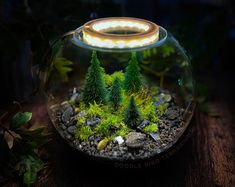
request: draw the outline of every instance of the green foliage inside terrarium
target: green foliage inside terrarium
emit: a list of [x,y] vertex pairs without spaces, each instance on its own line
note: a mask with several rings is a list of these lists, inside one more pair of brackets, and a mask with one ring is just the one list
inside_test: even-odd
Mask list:
[[[69,141],[72,146],[79,150],[89,154],[104,157],[115,157],[130,159],[143,158],[167,149],[178,137],[184,129],[186,124],[183,118],[188,106],[190,102],[192,87],[188,86],[192,81],[187,63],[187,58],[170,42],[158,47],[135,52],[131,51],[119,52],[94,51],[74,50],[79,53],[71,52],[71,46],[63,46],[63,52],[56,56],[52,65],[59,64],[55,67],[49,70],[55,74],[51,76],[51,88],[54,98],[51,108],[60,132],[65,139]],[[62,79],[64,70],[69,70],[64,73],[68,79]],[[67,68],[73,65],[73,71]],[[57,105],[54,110],[54,103]],[[56,78],[54,82],[52,78]]]
[[83,112],[82,116],[78,115],[76,119],[77,121],[77,128],[75,136],[78,140],[85,141],[93,134],[111,140],[117,136],[125,137],[129,132],[138,130],[138,127],[144,119],[145,120],[149,121],[149,125],[143,127],[142,131],[146,133],[154,132],[158,131],[159,116],[163,115],[166,111],[168,105],[162,104],[156,107],[153,102],[158,100],[159,87],[155,86],[150,88],[142,82],[143,78],[140,71],[139,62],[137,61],[136,54],[132,52],[131,57],[125,70],[125,72],[119,71],[115,72],[112,74],[107,74],[101,66],[95,51],[93,50],[91,62],[86,75],[81,94],[82,96],[81,102],[78,104],[73,103],[73,106],[78,114]]
[[72,147],[93,156],[123,159],[132,159],[146,158],[163,152],[167,150],[179,139],[186,129],[191,119],[194,106],[193,100],[194,88],[193,80],[189,60],[184,50],[172,36],[167,37],[166,31],[160,28],[160,37],[158,41],[152,45],[147,46],[136,49],[132,48],[119,49],[113,48],[112,49],[83,45],[83,41],[77,42],[82,38],[67,37],[62,41],[61,46],[53,57],[53,59],[47,72],[46,83],[49,100],[49,105],[52,118],[57,129],[63,138],[67,140]]

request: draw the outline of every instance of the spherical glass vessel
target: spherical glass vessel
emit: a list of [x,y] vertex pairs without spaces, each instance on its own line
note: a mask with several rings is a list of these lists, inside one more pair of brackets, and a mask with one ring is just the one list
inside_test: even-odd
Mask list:
[[118,18],[103,18],[91,21],[73,31],[67,33],[54,43],[50,60],[43,72],[43,86],[48,99],[48,111],[54,125],[60,134],[72,147],[81,152],[101,159],[120,161],[129,161],[142,160],[163,154],[176,145],[187,129],[193,113],[194,105],[194,83],[189,60],[184,50],[173,36],[169,35],[165,29],[149,21],[135,18],[120,17]]

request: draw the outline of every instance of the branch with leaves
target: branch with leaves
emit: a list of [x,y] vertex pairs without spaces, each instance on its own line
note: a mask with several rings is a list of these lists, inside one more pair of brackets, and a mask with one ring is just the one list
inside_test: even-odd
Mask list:
[[14,179],[20,177],[25,185],[30,186],[37,180],[37,175],[39,171],[43,169],[44,164],[40,157],[38,153],[39,149],[49,141],[49,134],[46,132],[44,127],[34,129],[30,128],[26,128],[29,124],[32,117],[32,113],[28,112],[17,112],[11,119],[6,122],[2,120],[6,114],[5,112],[0,118],[0,149],[1,153],[0,158],[0,169],[1,167],[0,175],[5,179]]

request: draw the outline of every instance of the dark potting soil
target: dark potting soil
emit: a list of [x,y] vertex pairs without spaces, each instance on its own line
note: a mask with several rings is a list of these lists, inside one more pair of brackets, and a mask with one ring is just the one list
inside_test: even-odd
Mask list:
[[[184,131],[186,124],[183,119],[183,117],[185,110],[176,104],[173,99],[169,98],[168,97],[167,101],[169,105],[167,110],[163,116],[159,117],[160,120],[158,124],[158,131],[154,133],[145,133],[140,130],[133,131],[123,138],[119,137],[106,145],[104,149],[101,150],[97,149],[97,146],[102,139],[98,134],[94,134],[89,137],[87,141],[82,141],[75,138],[75,134],[77,129],[75,117],[85,115],[85,112],[75,113],[72,106],[68,103],[62,106],[60,105],[55,105],[50,108],[50,114],[54,124],[56,128],[59,132],[62,137],[67,140],[72,147],[85,153],[92,156],[106,158],[114,160],[131,160],[144,159],[149,158],[154,155],[163,152],[172,146],[177,140]],[[98,118],[90,122],[89,121],[90,125],[96,125],[102,120]],[[147,123],[146,121],[143,121],[142,124]]]

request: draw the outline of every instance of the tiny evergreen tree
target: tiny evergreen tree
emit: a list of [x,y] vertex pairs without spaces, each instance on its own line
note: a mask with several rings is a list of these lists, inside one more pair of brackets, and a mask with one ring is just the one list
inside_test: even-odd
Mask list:
[[97,55],[95,51],[93,51],[92,55],[91,64],[88,70],[85,80],[83,90],[82,99],[85,104],[85,105],[89,105],[89,103],[93,103],[94,101],[97,103],[105,103],[106,99],[106,92],[105,83],[103,77],[103,72],[101,66],[100,68],[100,63],[97,57]]
[[134,53],[132,53],[132,55],[127,67],[126,68],[124,84],[124,87],[127,92],[133,93],[137,92],[141,89],[142,85],[141,78],[140,69],[138,65],[138,60],[137,62],[136,54]]
[[119,106],[121,101],[122,101],[121,91],[121,87],[119,78],[117,77],[116,77],[113,82],[113,84],[111,88],[109,99],[110,103],[113,105],[114,109],[118,109]]
[[135,101],[133,96],[131,96],[131,98],[129,102],[128,107],[127,107],[125,115],[124,120],[125,123],[132,128],[136,128],[138,126],[141,119],[141,117],[137,106],[136,105]]

